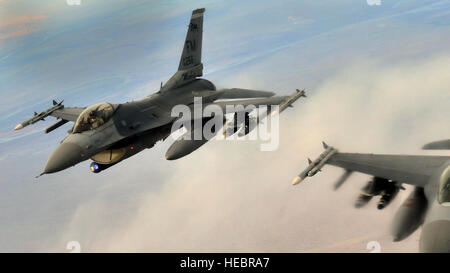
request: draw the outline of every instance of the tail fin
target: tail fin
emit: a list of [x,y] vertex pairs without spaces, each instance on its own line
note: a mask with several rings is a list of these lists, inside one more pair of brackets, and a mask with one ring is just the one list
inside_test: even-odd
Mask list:
[[201,77],[203,74],[203,65],[201,61],[202,42],[203,22],[203,16],[205,9],[201,8],[193,11],[186,36],[182,54],[179,64],[178,70],[161,89],[163,91],[178,87],[187,83],[193,80],[197,77]]
[[193,11],[187,33],[182,54],[179,65],[178,70],[187,70],[201,64],[202,39],[203,25],[203,16],[205,9],[203,8],[201,9],[197,9]]

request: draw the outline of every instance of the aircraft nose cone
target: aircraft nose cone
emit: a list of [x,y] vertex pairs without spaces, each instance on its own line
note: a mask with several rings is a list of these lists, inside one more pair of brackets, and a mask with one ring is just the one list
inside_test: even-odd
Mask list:
[[427,252],[450,253],[450,220],[437,220],[432,222],[428,223],[424,226],[421,234],[420,243],[420,252]]
[[44,173],[52,173],[60,171],[72,166],[82,161],[82,157],[83,155],[81,147],[79,145],[72,143],[61,143],[55,150],[51,155],[44,169]]

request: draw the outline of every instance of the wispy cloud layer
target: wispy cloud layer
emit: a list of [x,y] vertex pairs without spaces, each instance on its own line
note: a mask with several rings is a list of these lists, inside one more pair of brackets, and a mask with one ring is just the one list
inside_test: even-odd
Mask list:
[[[366,243],[372,240],[381,240],[384,251],[417,251],[417,233],[405,242],[396,244],[390,242],[387,230],[394,211],[405,194],[384,211],[377,211],[373,205],[361,210],[353,209],[352,205],[359,188],[368,177],[356,174],[339,193],[331,192],[331,181],[337,178],[340,171],[330,167],[304,184],[292,188],[289,182],[306,164],[306,156],[320,153],[320,140],[325,140],[344,151],[396,153],[417,151],[421,144],[428,140],[448,136],[448,101],[442,101],[447,98],[450,81],[445,73],[450,69],[450,55],[441,55],[422,61],[415,61],[387,66],[370,60],[356,63],[328,78],[319,86],[315,95],[296,104],[294,109],[283,114],[280,149],[275,152],[259,152],[256,143],[213,142],[170,166],[172,175],[165,178],[161,189],[142,192],[130,201],[135,210],[112,218],[103,212],[117,205],[115,200],[96,198],[79,206],[58,245],[70,240],[79,240],[87,251],[346,251],[367,252]],[[142,175],[137,173],[128,179],[143,180]],[[143,157],[138,165],[148,161]]]
[[38,22],[47,18],[46,16],[33,16],[30,15],[26,16],[19,16],[6,19],[0,21],[0,41],[6,39],[16,37],[23,36],[35,31],[35,24]]

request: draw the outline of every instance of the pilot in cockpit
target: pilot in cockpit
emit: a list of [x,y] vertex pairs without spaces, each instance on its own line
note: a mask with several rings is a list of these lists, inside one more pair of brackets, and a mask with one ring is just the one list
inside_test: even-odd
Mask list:
[[73,132],[78,133],[90,130],[95,129],[101,126],[112,116],[114,112],[118,105],[107,103],[101,103],[89,107],[84,110],[80,115],[78,119],[75,124]]

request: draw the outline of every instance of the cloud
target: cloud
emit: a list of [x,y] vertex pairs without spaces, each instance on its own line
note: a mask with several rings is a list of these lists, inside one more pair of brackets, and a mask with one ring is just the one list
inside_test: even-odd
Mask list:
[[0,41],[5,39],[23,36],[33,32],[36,30],[36,23],[43,20],[48,18],[46,16],[30,15],[20,15],[22,16],[17,16],[5,19],[0,22]]
[[11,26],[18,26],[31,23],[33,22],[42,20],[48,18],[45,16],[38,16],[24,15],[22,16],[18,16],[6,19],[1,22],[0,23],[0,28],[3,28]]
[[[76,240],[81,243],[83,251],[257,251],[279,252],[284,251],[343,251],[368,252],[365,245],[372,240],[380,240],[383,251],[417,251],[418,232],[404,242],[394,244],[389,240],[388,227],[396,209],[406,196],[404,191],[386,210],[378,211],[372,202],[367,208],[357,210],[351,207],[359,190],[370,177],[356,173],[339,192],[332,192],[331,184],[341,172],[339,168],[328,167],[321,173],[296,187],[290,185],[291,179],[306,166],[306,157],[318,155],[321,151],[320,140],[325,140],[345,152],[417,153],[422,144],[435,139],[448,138],[450,131],[448,127],[448,94],[450,62],[450,55],[439,55],[431,58],[394,64],[370,59],[353,63],[324,80],[307,99],[296,102],[295,107],[282,114],[280,121],[280,149],[273,152],[261,152],[257,142],[240,142],[213,141],[187,157],[165,164],[171,175],[147,177],[130,169],[125,177],[116,177],[122,199],[112,198],[100,195],[78,207],[67,228],[53,248],[57,250],[68,241]],[[127,181],[145,180],[150,184],[163,182],[160,188],[140,186],[137,194],[133,186],[125,187]],[[141,169],[144,163],[152,162],[149,152],[133,162]],[[126,195],[133,189],[133,199]],[[250,76],[245,78],[247,83],[252,81]],[[128,209],[119,210],[122,205]]]
[[308,18],[299,17],[293,16],[288,16],[288,20],[293,24],[295,25],[300,24],[307,24],[313,22],[313,20]]

